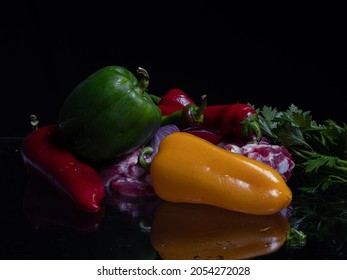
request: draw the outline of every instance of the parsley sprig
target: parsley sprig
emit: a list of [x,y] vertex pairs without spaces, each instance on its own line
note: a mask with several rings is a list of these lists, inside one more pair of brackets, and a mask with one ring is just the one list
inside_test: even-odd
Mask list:
[[293,104],[284,111],[279,111],[275,108],[267,106],[257,109],[260,125],[264,136],[276,143],[285,146],[291,154],[296,165],[295,171],[305,175],[308,183],[299,189],[308,192],[315,192],[328,189],[331,185],[343,185],[347,186],[347,126],[345,123],[341,125],[330,119],[318,124],[313,118],[310,111],[303,111]]

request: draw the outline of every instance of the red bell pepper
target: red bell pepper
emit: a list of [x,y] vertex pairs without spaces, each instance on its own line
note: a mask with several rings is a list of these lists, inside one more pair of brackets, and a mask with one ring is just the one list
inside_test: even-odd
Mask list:
[[58,125],[53,124],[38,128],[26,136],[23,142],[21,153],[26,168],[29,173],[40,177],[56,189],[62,194],[73,201],[77,207],[86,212],[97,212],[101,209],[100,204],[105,195],[105,190],[101,180],[96,171],[93,167],[81,161],[71,153],[65,144],[63,138],[61,131]]

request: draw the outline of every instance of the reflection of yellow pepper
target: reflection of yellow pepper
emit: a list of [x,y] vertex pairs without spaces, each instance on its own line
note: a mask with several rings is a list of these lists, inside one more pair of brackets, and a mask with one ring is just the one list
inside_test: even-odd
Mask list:
[[283,246],[290,227],[287,219],[278,213],[270,215],[253,215],[227,210],[217,207],[199,204],[163,202],[157,209],[153,218],[151,234],[151,243],[162,259],[180,260],[189,259],[248,259],[276,252]]
[[175,132],[165,137],[160,144],[158,152],[152,160],[150,168],[151,177],[154,188],[158,196],[167,201],[208,204],[236,211],[252,214],[266,215],[275,213],[288,206],[292,199],[292,193],[279,173],[274,169],[266,164],[236,153],[232,153],[201,138],[184,132]]

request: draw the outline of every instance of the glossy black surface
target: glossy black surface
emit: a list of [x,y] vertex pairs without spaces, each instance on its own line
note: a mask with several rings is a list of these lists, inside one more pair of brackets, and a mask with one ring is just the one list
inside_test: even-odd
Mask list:
[[[25,170],[20,153],[22,138],[0,138],[0,148],[1,192],[2,198],[0,215],[1,227],[0,252],[0,259],[155,259],[161,259],[160,255],[155,249],[153,244],[157,244],[151,228],[154,215],[163,202],[156,197],[136,199],[126,198],[109,193],[105,201],[103,211],[97,214],[85,214],[78,211],[72,206],[61,201],[51,191],[47,186],[35,180]],[[290,226],[302,230],[307,236],[306,242],[295,246],[286,241],[278,251],[263,255],[253,255],[253,259],[347,259],[347,210],[346,193],[339,190],[321,196],[313,195],[308,196],[294,195],[293,206],[288,219]],[[186,229],[187,237],[184,231],[178,231],[180,240],[187,238],[192,241],[191,246],[203,246],[214,238],[218,240],[215,247],[221,250],[219,257],[227,255],[225,250],[234,250],[230,244],[236,244],[236,240],[232,240],[234,233],[226,233],[219,229],[213,238],[206,235],[206,242],[202,234],[197,234],[196,240],[190,235],[195,229],[193,225]],[[178,213],[160,213],[164,216],[169,215],[175,219],[173,227],[166,227],[175,230],[175,222],[179,228],[184,217]],[[209,216],[208,227],[214,227],[212,219],[220,220],[222,216],[218,213],[218,217]],[[252,239],[252,232],[245,232],[245,239]],[[234,231],[241,230],[234,221]],[[240,221],[245,224],[245,217],[240,217]],[[228,217],[229,213],[216,211]],[[224,236],[228,236],[229,240],[220,240]],[[196,224],[203,232],[204,226]],[[251,217],[253,222],[258,217]],[[272,241],[268,240],[269,247]],[[194,211],[199,211],[197,206]],[[174,241],[176,237],[171,235]],[[229,244],[227,249],[225,244]]]

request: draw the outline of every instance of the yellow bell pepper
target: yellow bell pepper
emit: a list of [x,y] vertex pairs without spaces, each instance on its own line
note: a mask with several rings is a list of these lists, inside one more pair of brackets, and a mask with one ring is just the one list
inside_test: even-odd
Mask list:
[[197,136],[184,132],[174,132],[163,139],[159,146],[158,152],[154,157],[150,166],[151,179],[156,194],[165,201],[206,204],[250,214],[266,215],[275,213],[290,205],[292,198],[292,192],[280,174],[273,168],[266,164],[239,154],[230,152],[207,141]]
[[238,259],[251,259],[256,257],[270,254],[279,250],[284,244],[290,228],[288,220],[279,213],[268,215],[252,215],[228,210],[221,208],[208,205],[185,203],[174,203],[165,201],[156,208],[153,218],[151,230],[151,244],[163,260],[186,260],[190,259],[203,260],[210,259],[214,260],[225,259],[233,260]]

